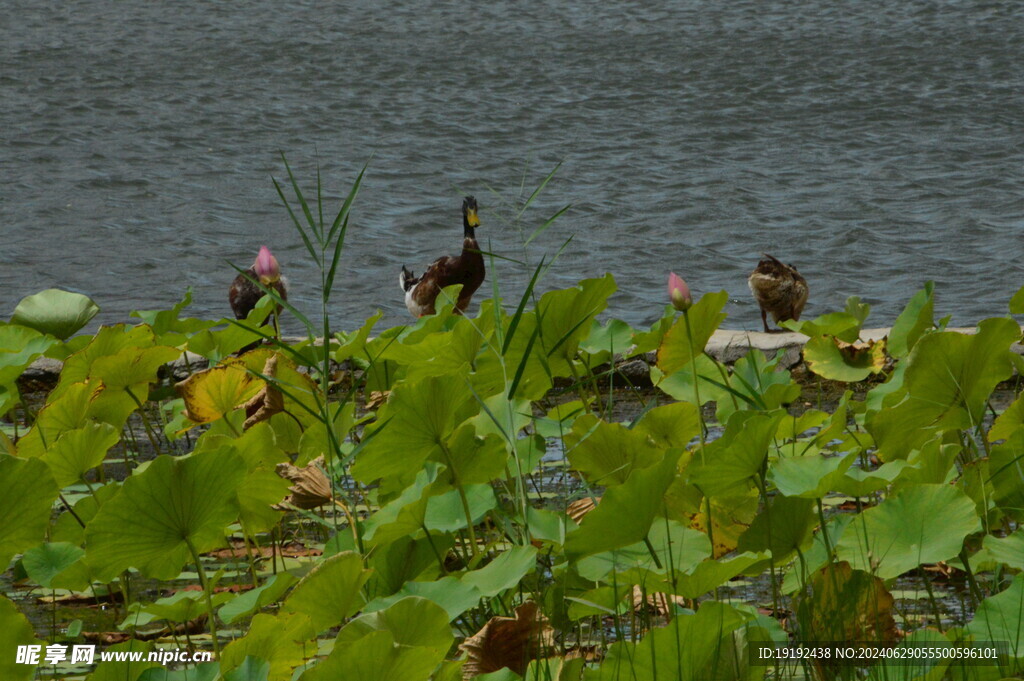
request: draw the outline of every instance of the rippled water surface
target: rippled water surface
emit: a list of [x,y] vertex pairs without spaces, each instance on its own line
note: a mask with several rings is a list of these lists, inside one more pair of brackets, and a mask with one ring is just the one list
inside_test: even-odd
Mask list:
[[[1008,297],[1024,282],[1020,247],[1024,216],[1024,3],[1014,1],[759,1],[452,3],[345,2],[111,3],[7,0],[0,30],[0,317],[26,294],[55,285],[88,293],[101,305],[105,324],[125,320],[130,310],[169,306],[193,286],[197,316],[226,314],[231,261],[247,267],[263,242],[277,253],[299,306],[314,313],[318,279],[269,179],[285,177],[278,151],[285,151],[303,185],[311,190],[318,158],[332,202],[369,161],[332,307],[338,325],[350,329],[381,307],[389,324],[406,320],[396,272],[402,263],[417,268],[460,245],[460,196],[473,192],[481,202],[482,242],[499,255],[534,263],[575,235],[541,286],[549,289],[612,270],[620,286],[611,313],[637,325],[660,314],[667,270],[676,270],[699,292],[726,288],[733,298],[726,326],[756,328],[760,321],[744,281],[762,250],[798,266],[811,285],[808,316],[834,310],[851,294],[872,303],[875,323],[889,322],[924,280],[936,280],[939,312],[965,322],[1004,312]],[[506,298],[518,298],[530,272],[503,260],[497,275]],[[518,222],[512,218],[523,201],[559,161],[559,173]],[[521,244],[549,216],[570,202],[572,208],[526,250]]]

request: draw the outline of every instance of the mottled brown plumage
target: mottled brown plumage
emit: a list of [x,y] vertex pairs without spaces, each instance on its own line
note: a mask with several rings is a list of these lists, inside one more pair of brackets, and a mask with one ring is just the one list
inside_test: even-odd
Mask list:
[[282,299],[287,300],[287,280],[281,276],[277,260],[266,247],[262,246],[258,256],[250,268],[235,278],[229,290],[229,302],[237,320],[245,319],[254,308],[265,293],[253,281],[259,281],[266,287],[274,289]]
[[441,289],[457,284],[463,284],[454,310],[460,314],[466,310],[473,295],[485,279],[485,265],[474,231],[479,225],[477,201],[471,196],[467,196],[462,205],[464,236],[462,253],[457,256],[444,256],[433,262],[421,276],[417,277],[403,265],[400,276],[400,285],[405,293],[406,306],[415,317],[435,314],[435,301]]
[[763,253],[764,257],[748,278],[748,285],[759,305],[765,332],[771,332],[767,323],[767,314],[771,313],[773,319],[776,324],[786,320],[798,320],[808,299],[808,287],[806,281],[792,265],[787,265],[770,255]]

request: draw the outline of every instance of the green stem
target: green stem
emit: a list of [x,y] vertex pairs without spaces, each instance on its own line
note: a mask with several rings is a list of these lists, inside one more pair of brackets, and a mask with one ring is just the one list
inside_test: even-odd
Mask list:
[[699,437],[701,449],[701,463],[704,464],[704,448],[706,440],[707,427],[704,419],[701,399],[699,394],[698,375],[692,337],[692,329],[688,315],[688,311],[684,310],[683,314],[686,330],[694,387],[695,398],[697,403],[700,428],[700,432]]
[[220,654],[217,629],[216,624],[216,615],[213,608],[211,590],[207,576],[199,555],[195,547],[190,538],[185,537],[185,541],[193,558],[204,594],[208,614],[208,618],[214,651],[214,658],[218,659]]
[[439,445],[444,455],[450,473],[452,485],[457,489],[461,502],[467,523],[468,540],[471,548],[472,557],[476,558],[479,552],[472,520],[472,516],[467,497],[464,489],[459,479],[458,472],[453,464],[451,456],[446,445],[439,442]]

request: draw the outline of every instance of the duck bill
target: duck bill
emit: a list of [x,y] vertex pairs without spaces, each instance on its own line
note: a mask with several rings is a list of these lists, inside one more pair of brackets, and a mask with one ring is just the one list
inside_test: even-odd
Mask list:
[[467,208],[466,213],[466,222],[469,227],[474,228],[478,227],[480,223],[477,213],[477,210],[473,208]]

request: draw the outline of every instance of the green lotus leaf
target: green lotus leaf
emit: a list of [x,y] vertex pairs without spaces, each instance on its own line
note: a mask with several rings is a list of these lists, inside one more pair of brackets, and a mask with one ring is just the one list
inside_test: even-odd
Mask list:
[[374,599],[363,608],[364,612],[375,612],[388,607],[409,596],[416,596],[430,600],[446,611],[450,621],[456,619],[463,613],[477,605],[483,596],[475,585],[463,582],[453,576],[449,575],[433,581],[409,581],[396,593],[386,597]]
[[[902,476],[905,470],[913,467],[905,460],[895,460],[884,464],[876,469],[867,471],[862,468],[850,466],[846,467],[842,475],[835,479],[831,480],[833,491],[853,497],[867,496],[885,489]],[[934,482],[936,481],[916,480],[918,482]],[[849,457],[856,458],[857,454],[853,453]]]
[[486,483],[504,475],[509,459],[509,454],[505,439],[495,433],[483,433],[476,431],[472,422],[467,422],[456,430],[445,447],[431,456],[432,460],[444,465],[447,470],[441,477],[451,477],[453,484],[456,480],[463,485]]
[[864,511],[856,517],[836,546],[838,558],[850,563],[853,568],[873,573],[884,579],[896,577],[915,568],[921,564],[947,560],[958,555],[967,535],[980,529],[980,522],[971,499],[958,488],[946,485],[913,484],[904,488],[878,506]]
[[651,466],[662,458],[663,452],[643,432],[631,430],[620,424],[600,420],[591,413],[577,418],[570,432],[565,434],[564,441],[568,459],[573,468],[581,472],[591,484],[610,486],[624,483],[633,471]]
[[44,538],[49,522],[52,504],[60,491],[45,463],[32,459],[20,459],[0,454],[0,567],[5,569],[13,555],[36,545]]
[[1018,529],[1005,538],[998,538],[992,535],[986,536],[983,542],[983,546],[989,553],[992,558],[1015,570],[1024,570],[1024,529]]
[[988,432],[988,440],[992,443],[1009,438],[1024,425],[1024,395],[1021,395],[996,418]]
[[831,336],[849,343],[855,343],[859,338],[861,326],[863,320],[848,311],[828,313],[811,320],[798,321],[790,320],[779,323],[783,328],[803,334],[811,338],[822,336]]
[[862,381],[872,374],[879,374],[884,368],[886,363],[885,340],[872,341],[862,344],[851,344],[830,336],[817,336],[808,341],[803,350],[803,356],[809,367],[814,373],[826,379],[850,383]]
[[429,570],[437,571],[439,567],[438,556],[444,556],[454,545],[455,539],[453,535],[432,533],[430,537],[414,539],[409,536],[401,537],[385,545],[375,548],[368,558],[368,566],[374,571],[367,585],[367,592],[373,597],[390,595],[396,592],[407,582],[415,579]]
[[[430,531],[453,532],[467,528],[466,514],[458,490],[451,489],[445,492],[428,497],[423,518],[423,522]],[[497,507],[498,502],[491,484],[466,485],[463,490],[473,523],[479,523],[487,512]],[[435,489],[444,489],[438,485],[435,485]]]
[[238,517],[237,489],[245,474],[245,464],[238,455],[230,452],[209,452],[184,458],[158,457],[141,473],[137,473],[125,481],[119,494],[102,506],[86,530],[87,560],[103,581],[108,581],[128,567],[136,567],[145,575],[158,579],[171,579],[177,576],[185,562],[191,559],[190,545],[198,552],[208,551],[223,544],[225,528]]
[[[154,621],[163,620],[178,623],[184,623],[195,619],[208,612],[203,591],[186,591],[182,590],[148,605],[137,601],[128,605],[126,617],[118,628],[123,631],[146,625]],[[213,594],[211,601],[215,608],[232,598],[232,594],[225,592]]]
[[264,584],[251,590],[241,593],[223,605],[218,612],[218,617],[228,625],[241,618],[255,613],[265,606],[276,602],[293,585],[299,580],[289,572],[280,572],[275,575],[271,575]]
[[79,481],[85,472],[100,465],[106,456],[107,451],[120,440],[120,432],[111,424],[91,422],[80,428],[63,432],[41,458],[49,467],[60,488],[65,487]]
[[407,597],[398,601],[386,609],[363,615],[346,624],[338,634],[335,640],[335,646],[343,646],[356,641],[376,631],[387,631],[391,633],[396,644],[400,646],[423,647],[433,650],[436,657],[436,663],[441,663],[454,641],[446,610],[431,601],[417,597]]
[[33,329],[12,324],[0,324],[0,384],[9,384],[16,380],[33,361],[48,350],[56,342],[52,337],[48,337]]
[[12,323],[31,328],[46,334],[65,340],[83,328],[101,309],[87,296],[58,289],[48,289],[39,293],[25,297],[18,304],[11,319]]
[[632,340],[633,347],[628,351],[628,356],[632,357],[656,350],[661,344],[666,334],[675,320],[677,312],[672,305],[668,304],[664,309],[661,317],[646,331],[638,331],[634,333]]
[[317,635],[306,614],[287,613],[274,616],[259,613],[254,616],[245,635],[229,644],[222,650],[220,663],[221,671],[227,678],[229,673],[243,665],[247,658],[257,658],[270,664],[269,681],[289,681],[292,677],[293,669],[303,664],[308,658],[309,642]]
[[720,678],[747,678],[745,674],[738,677],[723,676],[723,671],[745,667],[747,654],[734,639],[733,633],[745,626],[754,617],[727,605],[707,600],[694,615],[682,614],[674,617],[667,626],[653,629],[638,643],[623,641],[611,645],[599,668],[586,670],[583,679],[587,681],[653,681],[670,678],[674,681],[702,681]]
[[[90,375],[99,378],[107,389],[120,390],[141,385],[145,386],[156,381],[158,369],[179,357],[182,353],[174,348],[163,346],[155,346],[147,348],[131,347],[115,355],[96,358],[91,367]],[[143,391],[139,401],[144,400],[148,391]]]
[[378,424],[352,468],[352,476],[367,484],[379,478],[395,478],[409,484],[431,454],[441,455],[442,443],[446,442],[455,428],[467,418],[475,414],[478,407],[462,379],[458,376],[451,375],[441,378],[430,377],[414,383],[402,383],[394,388],[387,403],[378,411]]
[[903,380],[907,398],[895,406],[870,413],[865,425],[874,438],[883,461],[903,458],[933,435],[935,430],[954,428],[970,429],[983,421],[989,396],[998,383],[1009,378],[1013,371],[1008,347],[1020,337],[1020,327],[1008,318],[993,318],[981,321],[974,336],[951,332],[941,332],[925,335],[917,342],[906,361],[906,372]]
[[413,534],[421,530],[424,524],[428,499],[433,492],[433,485],[439,473],[440,467],[429,462],[417,475],[412,484],[405,488],[400,495],[379,509],[363,523],[363,539],[373,545],[385,546],[395,539]]
[[146,326],[131,327],[123,324],[111,326],[103,326],[85,346],[65,359],[60,379],[51,396],[53,398],[59,397],[72,386],[90,378],[94,363],[99,359],[105,357],[114,357],[133,348],[137,349],[153,347],[155,341],[152,329]]
[[360,609],[364,601],[361,590],[370,573],[364,568],[362,557],[356,553],[346,552],[329,557],[321,562],[299,582],[282,605],[286,612],[297,612],[306,615],[315,630],[319,632],[335,626]]
[[933,314],[934,308],[934,284],[929,281],[922,290],[916,292],[894,323],[888,335],[888,351],[893,357],[902,358],[907,356],[919,338],[935,326]]
[[656,446],[662,448],[684,448],[690,445],[691,441],[698,436],[701,428],[698,409],[695,404],[684,402],[677,402],[656,407],[644,414],[631,430],[646,436]]
[[633,471],[622,485],[608,488],[597,507],[583,518],[580,528],[566,535],[565,553],[574,559],[630,545],[642,540],[647,536],[656,515],[664,512],[664,495],[677,474],[677,466],[682,450],[674,449],[667,451],[661,461],[646,468]]
[[634,330],[626,323],[620,320],[612,319],[602,326],[596,319],[591,322],[589,333],[579,344],[580,349],[590,354],[591,364],[595,366],[608,361],[615,355],[622,355],[630,348],[633,343]]
[[133,639],[126,642],[106,647],[103,652],[107,653],[130,652],[141,653],[141,659],[129,661],[116,661],[116,657],[109,661],[100,662],[92,674],[88,677],[90,681],[123,681],[136,679],[148,669],[153,668],[164,668],[157,662],[147,660],[148,653],[153,650],[153,643]]
[[564,362],[571,361],[575,357],[580,340],[590,331],[590,321],[606,307],[608,298],[617,288],[613,275],[607,273],[603,278],[583,279],[576,287],[546,292],[536,306],[537,317],[540,323],[536,349],[542,352],[550,361],[559,358]]
[[[144,670],[135,681],[217,681],[221,679],[219,662],[198,663],[193,667],[189,667],[173,670],[163,667],[156,667]],[[266,677],[261,678],[247,675],[240,679],[230,675],[223,677],[225,681],[266,681]]]
[[[580,576],[591,582],[611,581],[608,577],[613,571],[618,573],[617,582],[628,572],[647,574],[655,572],[664,573],[672,565],[677,571],[687,572],[695,568],[711,554],[711,548],[706,534],[673,521],[663,522],[659,520],[653,524],[646,538],[650,544],[642,541],[625,547],[582,558],[576,562],[576,569]],[[659,570],[652,554],[652,548],[662,566]]]
[[700,563],[688,572],[677,575],[675,583],[674,593],[687,598],[696,599],[727,583],[731,579],[743,573],[759,563],[764,563],[769,557],[768,552],[744,552],[727,558],[709,559]]
[[[17,663],[16,652],[19,645],[31,645],[44,646],[44,642],[37,640],[33,627],[19,610],[15,604],[4,595],[0,595],[0,649],[7,652],[0,657],[0,677],[7,681],[28,681],[35,678],[36,665]],[[42,659],[44,649],[40,649],[40,660]]]
[[516,546],[502,553],[484,567],[463,574],[461,578],[462,582],[476,586],[483,596],[488,598],[493,597],[519,584],[523,577],[536,567],[537,548],[531,546]]
[[332,681],[345,678],[358,679],[362,681],[427,681],[439,662],[433,649],[425,646],[406,646],[396,645],[394,636],[388,629],[371,632],[347,645],[337,646],[329,657],[303,674],[303,679],[309,681]]
[[1008,588],[999,593],[985,599],[978,607],[973,620],[966,627],[967,631],[975,636],[976,640],[991,641],[1004,641],[1009,642],[1010,672],[1016,676],[1024,672],[1024,629],[1021,625],[1024,620],[1024,573],[1016,575]]
[[[224,681],[269,681],[271,672],[271,663],[259,657],[249,655],[245,657],[241,664],[223,676]],[[191,679],[185,679],[182,681],[191,681]]]
[[54,578],[79,560],[86,553],[78,546],[65,542],[47,542],[26,551],[22,558],[22,563],[28,576],[39,585],[47,588],[51,587]]
[[369,317],[360,329],[350,333],[339,332],[334,335],[340,344],[333,356],[334,361],[340,363],[347,359],[365,357],[364,351],[371,331],[376,324],[383,316],[383,312],[378,310],[373,316]]
[[1016,430],[1006,441],[991,448],[989,462],[990,478],[996,503],[1001,509],[1012,517],[1019,518],[1024,514],[1024,457],[1024,430]]
[[856,458],[856,452],[843,456],[826,457],[815,453],[809,455],[780,458],[769,465],[768,480],[784,495],[791,497],[803,497],[809,499],[821,498],[834,488],[837,482],[850,467]]
[[737,550],[741,552],[770,551],[776,565],[784,564],[797,553],[807,549],[812,537],[812,533],[818,522],[813,500],[809,498],[775,496],[755,519],[745,533],[740,536]]
[[689,469],[690,479],[705,495],[713,497],[732,494],[742,490],[761,469],[780,422],[785,413],[781,409],[766,413],[749,412],[745,411],[735,412],[730,418],[722,437],[706,445],[703,455],[699,452],[693,456]]
[[[726,291],[706,294],[685,313],[679,317],[663,338],[657,354],[657,367],[666,375],[672,374],[684,367],[696,356],[700,355],[714,332],[727,315],[721,312],[729,298]],[[689,333],[687,329],[687,317],[689,321]]]

